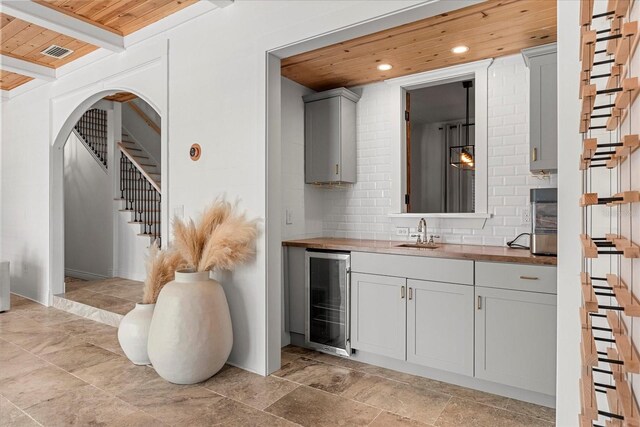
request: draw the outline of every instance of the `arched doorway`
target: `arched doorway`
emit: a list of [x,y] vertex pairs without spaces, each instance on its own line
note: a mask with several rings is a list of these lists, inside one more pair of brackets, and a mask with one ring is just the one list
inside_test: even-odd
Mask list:
[[[160,171],[166,168],[166,132],[160,131],[167,127],[160,124],[161,110],[149,98],[138,92],[114,88],[100,91],[80,101],[64,121],[51,146],[50,229],[50,296],[63,293],[65,289],[65,268],[70,265],[65,260],[66,241],[70,235],[65,236],[65,228],[75,228],[76,235],[80,234],[77,221],[72,222],[70,227],[65,227],[65,203],[69,204],[69,198],[65,198],[65,178],[69,183],[69,150],[68,141],[73,140],[76,145],[76,153],[82,154],[86,160],[89,152],[96,162],[91,166],[95,169],[97,164],[104,164],[105,171],[109,169],[110,195],[108,202],[111,206],[113,233],[113,261],[108,275],[123,275],[140,280],[144,274],[144,251],[153,239],[160,236],[167,223],[166,204],[160,195],[161,181]],[[140,121],[149,120],[145,126],[155,127],[157,140],[152,164],[151,157],[135,138],[124,133],[123,119],[134,114],[145,116]],[[108,121],[110,128],[108,141],[96,141],[93,135],[100,124],[100,120]],[[136,271],[127,270],[118,259],[136,257]],[[125,235],[130,241],[123,241],[122,227],[131,227],[139,229],[133,235],[130,229]],[[143,246],[130,244],[133,238],[143,239],[148,236]],[[81,189],[83,184],[82,177],[76,179],[76,190]],[[119,203],[113,199],[128,197],[128,203]],[[78,247],[75,253],[82,253],[83,247]],[[82,241],[84,236],[79,235],[76,242]],[[120,174],[121,165],[126,173]],[[67,164],[65,165],[65,150],[67,154]],[[70,203],[78,203],[80,197]],[[159,119],[155,122],[148,116]],[[134,183],[137,193],[133,193]],[[158,194],[152,198],[148,194]]]

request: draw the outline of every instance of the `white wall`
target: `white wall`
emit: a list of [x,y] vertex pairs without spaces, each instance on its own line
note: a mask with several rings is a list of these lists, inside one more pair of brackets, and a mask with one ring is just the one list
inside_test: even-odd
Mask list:
[[565,1],[558,1],[558,12],[557,21],[564,24],[558,26],[558,182],[558,238],[557,341],[557,363],[556,422],[558,426],[573,426],[578,424],[578,416],[580,409],[578,383],[581,362],[579,350],[580,330],[578,308],[581,303],[579,280],[581,253],[579,246],[580,222],[581,215],[578,203],[581,191],[581,175],[578,169],[578,161],[581,150],[580,136],[578,132],[578,119],[580,111],[577,80],[580,72],[579,59],[579,2]]
[[[522,212],[528,208],[529,188],[556,186],[557,180],[555,175],[543,180],[530,174],[529,169],[528,71],[520,54],[496,59],[488,70],[488,160],[489,176],[488,207],[493,216],[483,229],[449,228],[439,228],[429,227],[429,233],[439,234],[444,242],[503,246],[518,234],[530,231],[530,224],[522,224]],[[391,135],[391,106],[388,101],[390,88],[385,82],[361,87],[362,97],[357,105],[358,122],[357,139],[358,170],[357,183],[351,188],[344,190],[325,190],[329,201],[325,204],[330,207],[325,217],[324,235],[338,237],[383,239],[396,239],[394,224],[388,217],[391,212],[391,185],[401,177],[392,176],[391,161],[392,140]]]
[[[284,214],[282,218],[282,240],[319,236],[322,235],[323,229],[324,199],[324,190],[311,185],[305,185],[304,168],[304,103],[302,97],[315,91],[283,77],[281,89],[281,111],[282,165],[282,207]],[[286,216],[289,210],[291,223],[287,225]]]
[[112,219],[113,199],[111,177],[95,159],[81,140],[72,131],[64,147],[64,192],[65,230],[65,273],[77,277],[96,280],[102,278],[111,277],[113,265],[113,223]]
[[[73,110],[86,99],[105,89],[131,90],[149,96],[164,118],[162,131],[169,141],[162,154],[168,167],[163,169],[162,189],[166,189],[166,218],[175,208],[184,207],[185,215],[194,216],[208,203],[221,194],[242,200],[240,205],[252,217],[265,218],[267,205],[266,124],[266,51],[312,37],[352,26],[419,3],[415,1],[383,1],[363,3],[359,1],[238,2],[229,7],[208,13],[181,26],[62,77],[54,83],[41,86],[8,101],[2,113],[2,230],[1,243],[3,256],[12,262],[14,291],[47,304],[52,275],[56,230],[49,227],[51,207],[56,205],[56,192],[49,193],[49,186],[56,188],[54,173],[57,147],[51,148],[60,129]],[[271,280],[267,290],[266,242],[263,235],[258,241],[256,260],[222,277],[233,319],[234,343],[230,363],[264,374],[273,363],[267,360],[267,300],[276,295],[276,303],[268,308],[280,315],[280,280]],[[198,162],[191,161],[187,152],[193,142],[199,142],[204,152]],[[457,8],[474,1],[437,4],[427,10]],[[412,11],[402,16],[403,20],[425,16]],[[269,329],[280,333],[279,323],[269,325]],[[268,268],[280,268],[279,257]]]

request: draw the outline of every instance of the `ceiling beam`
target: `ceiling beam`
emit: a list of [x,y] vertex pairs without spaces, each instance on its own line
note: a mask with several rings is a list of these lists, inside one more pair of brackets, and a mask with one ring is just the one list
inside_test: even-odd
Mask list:
[[223,8],[228,6],[234,3],[234,0],[209,0],[210,2],[219,8]]
[[2,12],[23,20],[80,40],[90,44],[110,50],[114,52],[120,52],[124,51],[124,40],[122,36],[86,22],[82,20],[50,8],[31,1],[14,1],[2,1]]
[[56,79],[56,74],[55,69],[27,61],[2,54],[0,57],[0,69],[33,78],[48,81],[52,81]]

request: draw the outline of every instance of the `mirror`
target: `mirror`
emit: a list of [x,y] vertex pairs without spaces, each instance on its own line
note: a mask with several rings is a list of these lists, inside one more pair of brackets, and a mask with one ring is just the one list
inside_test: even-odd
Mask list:
[[406,91],[406,191],[405,202],[408,213],[473,213],[475,204],[475,129],[474,125],[475,107],[475,79],[469,78],[463,80],[430,86]]

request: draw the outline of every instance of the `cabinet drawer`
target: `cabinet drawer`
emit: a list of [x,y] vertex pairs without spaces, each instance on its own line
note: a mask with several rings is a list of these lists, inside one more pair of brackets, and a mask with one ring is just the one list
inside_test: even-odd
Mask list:
[[476,262],[475,266],[476,282],[476,286],[546,293],[557,294],[556,266],[546,266],[506,263]]
[[411,256],[357,252],[352,252],[351,261],[351,267],[354,272],[401,277],[413,279],[435,281],[469,285],[473,285],[473,261],[423,257],[424,256]]

